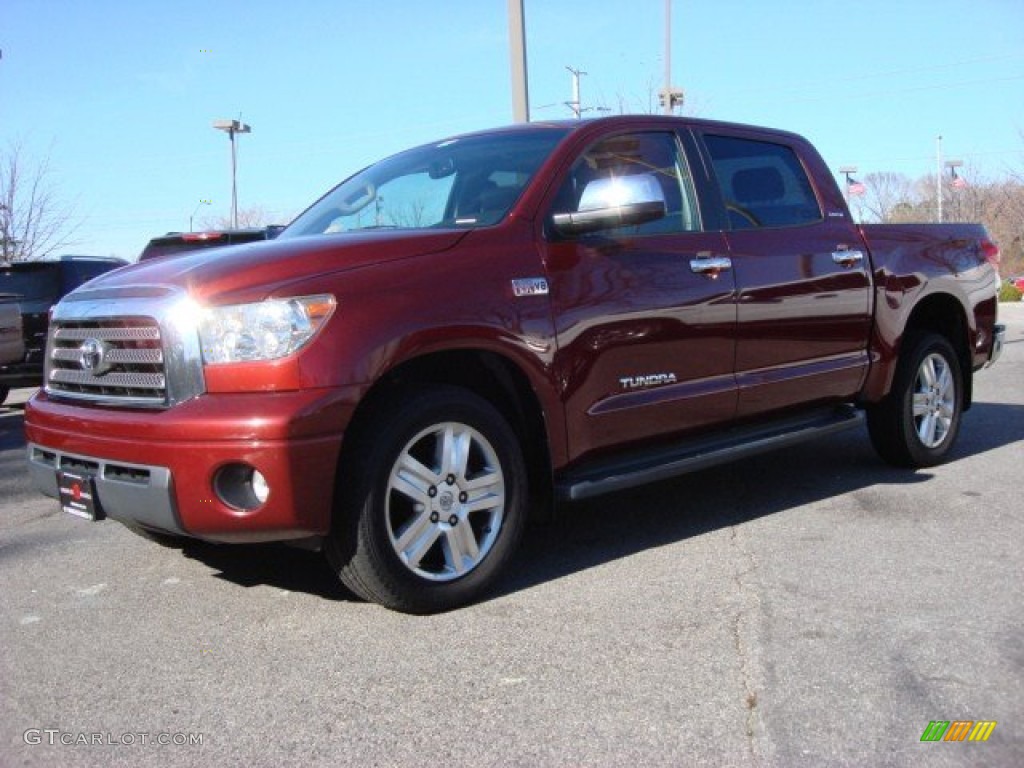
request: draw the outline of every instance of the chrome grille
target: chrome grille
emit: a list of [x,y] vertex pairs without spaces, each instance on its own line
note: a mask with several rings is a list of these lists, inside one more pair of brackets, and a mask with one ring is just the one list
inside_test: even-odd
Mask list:
[[167,389],[160,327],[152,317],[124,317],[90,320],[67,320],[55,322],[51,334],[50,355],[46,389],[51,393],[74,398],[107,401],[127,401],[133,404],[154,406],[167,404]]

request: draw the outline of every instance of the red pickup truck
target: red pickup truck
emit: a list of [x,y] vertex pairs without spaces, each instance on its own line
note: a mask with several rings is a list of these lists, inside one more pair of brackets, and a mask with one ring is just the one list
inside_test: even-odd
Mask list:
[[948,455],[972,398],[972,374],[999,356],[1003,327],[996,325],[998,249],[978,225],[857,226],[826,164],[806,140],[788,132],[691,119],[629,115],[583,122],[530,124],[452,138],[386,158],[342,182],[297,218],[276,240],[155,261],[115,272],[66,297],[52,314],[45,387],[26,406],[29,465],[37,487],[83,518],[114,518],[136,529],[221,542],[288,540],[319,543],[344,583],[362,597],[408,612],[442,611],[476,599],[497,579],[512,555],[528,515],[556,502],[616,491],[864,423],[882,457],[905,467],[932,465]]

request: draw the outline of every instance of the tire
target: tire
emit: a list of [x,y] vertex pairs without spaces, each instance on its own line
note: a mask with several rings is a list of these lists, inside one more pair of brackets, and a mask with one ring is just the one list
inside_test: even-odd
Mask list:
[[962,415],[964,382],[958,357],[947,339],[935,333],[907,337],[905,344],[906,353],[900,357],[891,392],[883,401],[867,410],[869,434],[876,451],[887,461],[897,466],[917,468],[936,465],[945,459],[956,440]]
[[0,386],[0,406],[2,406],[6,400],[7,396],[8,396],[10,391],[9,387],[4,386]]
[[352,444],[345,448],[338,479],[334,525],[325,547],[327,558],[345,586],[363,598],[406,613],[427,614],[453,609],[473,601],[492,586],[516,550],[524,525],[528,493],[525,466],[516,433],[487,401],[459,388],[437,385],[382,404],[352,437]]

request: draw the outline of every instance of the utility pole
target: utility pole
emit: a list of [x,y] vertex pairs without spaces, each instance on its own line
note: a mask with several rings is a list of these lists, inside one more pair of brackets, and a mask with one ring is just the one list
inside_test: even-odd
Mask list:
[[524,0],[508,0],[510,48],[510,65],[514,121],[520,123],[529,122],[529,108],[527,62],[525,34],[525,16],[523,4]]
[[936,180],[937,202],[937,221],[942,224],[943,218],[942,179],[943,166],[942,159],[942,135],[938,135],[936,139],[936,159],[937,166]]
[[566,69],[572,74],[572,101],[567,104],[573,112],[576,119],[581,119],[582,113],[580,91],[580,76],[588,74],[584,71],[576,69],[566,65]]
[[671,35],[672,31],[671,18],[671,10],[672,0],[665,0],[664,47],[665,72],[664,86],[659,95],[659,100],[666,115],[673,115],[675,106],[682,106],[684,99],[684,93],[682,89],[673,88],[672,84],[671,53]]

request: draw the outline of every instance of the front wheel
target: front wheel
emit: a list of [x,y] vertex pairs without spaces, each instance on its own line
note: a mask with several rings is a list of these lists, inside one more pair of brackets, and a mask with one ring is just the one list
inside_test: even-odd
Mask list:
[[492,585],[513,554],[523,529],[527,495],[525,467],[516,434],[501,415],[488,402],[465,390],[441,386],[428,388],[378,407],[353,438],[340,468],[335,523],[325,551],[343,583],[361,597],[404,612],[429,613],[452,609],[475,599]]
[[895,376],[892,390],[885,400],[867,410],[869,432],[875,448],[884,459],[898,466],[923,467],[938,464],[947,456],[957,436],[963,408],[963,380],[959,361],[953,348],[945,338],[936,334],[927,334],[906,339],[906,354],[901,357]]

